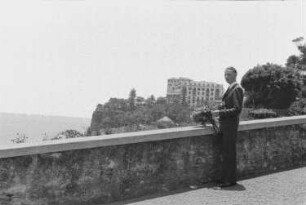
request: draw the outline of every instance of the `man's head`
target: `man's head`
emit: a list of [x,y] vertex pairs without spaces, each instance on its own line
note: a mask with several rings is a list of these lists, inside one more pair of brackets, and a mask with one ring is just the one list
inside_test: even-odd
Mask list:
[[230,84],[236,81],[237,73],[236,69],[233,67],[229,67],[225,69],[224,77],[225,77],[226,82]]

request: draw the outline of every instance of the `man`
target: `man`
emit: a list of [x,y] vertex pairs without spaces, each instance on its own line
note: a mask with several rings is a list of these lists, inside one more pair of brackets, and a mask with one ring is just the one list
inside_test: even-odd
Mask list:
[[232,67],[225,68],[225,79],[229,86],[227,90],[224,94],[222,98],[222,103],[219,110],[212,111],[213,117],[219,117],[220,128],[221,134],[221,159],[222,157],[221,166],[221,179],[217,181],[219,181],[219,187],[227,187],[235,185],[237,180],[236,171],[236,143],[237,133],[239,122],[239,115],[242,109],[243,97],[243,90],[241,86],[236,82],[237,73],[236,69]]

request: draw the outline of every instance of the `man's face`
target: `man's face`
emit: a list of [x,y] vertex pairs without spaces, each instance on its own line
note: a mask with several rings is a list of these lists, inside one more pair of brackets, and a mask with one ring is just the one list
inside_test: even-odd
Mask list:
[[236,73],[231,70],[227,69],[225,71],[225,76],[224,74],[226,82],[230,84],[236,81]]

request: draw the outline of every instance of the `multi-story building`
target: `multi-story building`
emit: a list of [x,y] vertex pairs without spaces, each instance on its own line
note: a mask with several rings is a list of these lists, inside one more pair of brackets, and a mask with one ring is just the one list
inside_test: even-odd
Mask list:
[[223,91],[223,85],[212,82],[200,81],[194,81],[190,79],[181,77],[179,78],[172,78],[168,79],[167,92],[167,98],[168,102],[178,102],[185,103],[192,107],[196,107],[205,104],[206,102],[213,101],[220,101],[222,97]]

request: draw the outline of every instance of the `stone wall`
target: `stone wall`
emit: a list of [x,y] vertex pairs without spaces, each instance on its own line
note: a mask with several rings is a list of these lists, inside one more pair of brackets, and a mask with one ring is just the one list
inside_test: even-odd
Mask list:
[[[0,148],[0,205],[7,205],[50,205],[61,204],[65,205],[92,204],[100,204],[157,193],[163,193],[188,186],[200,182],[209,182],[216,178],[219,168],[219,148],[217,139],[210,128],[188,127],[136,133],[121,134],[110,136],[104,138],[96,137],[73,139],[34,145],[17,145],[13,147]],[[306,165],[306,128],[303,124],[306,120],[305,116],[241,122],[237,145],[238,159],[238,178],[243,178],[256,176],[272,172]]]

